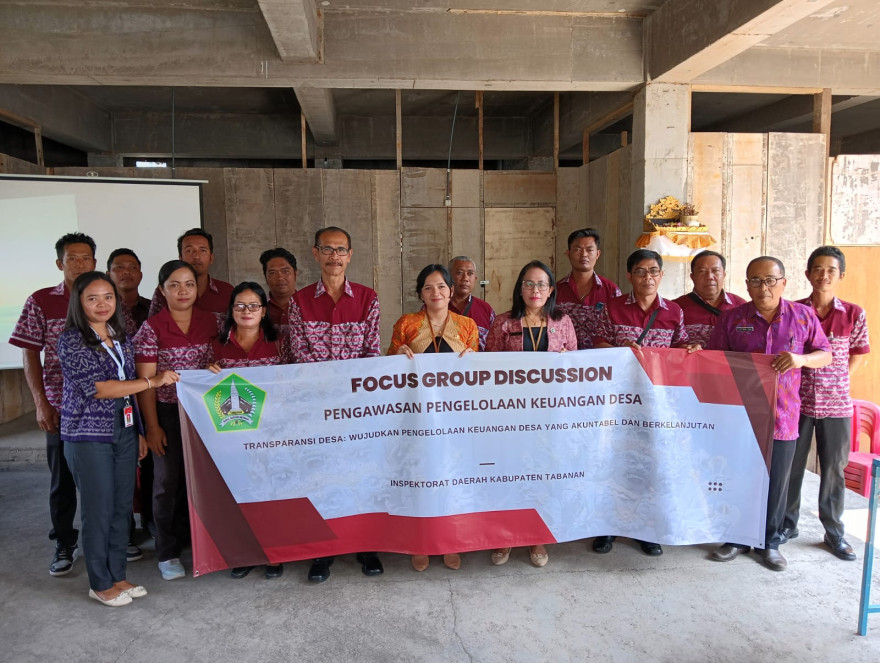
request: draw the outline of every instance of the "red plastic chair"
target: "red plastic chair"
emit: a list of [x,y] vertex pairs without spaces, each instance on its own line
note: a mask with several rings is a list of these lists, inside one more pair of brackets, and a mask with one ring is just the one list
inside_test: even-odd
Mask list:
[[[866,497],[870,497],[871,483],[871,471],[873,459],[880,458],[880,408],[875,403],[853,399],[853,413],[851,447],[848,463],[844,471],[846,487]],[[870,440],[869,451],[865,452],[860,451],[860,440],[861,434],[867,434]]]

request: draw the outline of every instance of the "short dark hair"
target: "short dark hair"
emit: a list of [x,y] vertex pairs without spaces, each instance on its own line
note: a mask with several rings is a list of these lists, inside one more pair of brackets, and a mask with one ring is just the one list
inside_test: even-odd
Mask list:
[[429,264],[420,271],[417,277],[416,286],[416,295],[420,297],[421,291],[424,287],[427,277],[436,272],[440,273],[444,281],[450,289],[454,287],[452,279],[448,269],[443,264]]
[[[259,297],[264,309],[268,307],[268,298],[263,288],[257,282],[240,282],[232,291],[229,302],[225,319],[220,333],[219,340],[222,344],[227,344],[230,331],[234,328],[235,324],[233,316],[233,306],[237,295],[247,291],[252,291]],[[278,332],[267,310],[260,323],[265,340],[271,342],[275,342],[278,337]]]
[[348,248],[351,249],[352,242],[350,234],[345,230],[339,227],[335,226],[328,226],[315,231],[314,245],[315,247],[319,246],[320,236],[325,233],[330,232],[339,232],[345,235],[347,239],[348,243]]
[[600,248],[600,234],[595,228],[583,228],[572,232],[568,237],[567,247],[570,249],[573,242],[578,239],[587,237],[595,239],[596,248]]
[[709,250],[704,250],[706,251],[702,251],[693,257],[690,264],[690,268],[691,274],[693,274],[696,262],[703,258],[712,257],[716,257],[720,259],[723,269],[726,270],[726,261],[725,257],[721,254],[717,252]]
[[511,311],[511,317],[514,319],[522,319],[526,312],[526,305],[521,290],[521,284],[526,273],[533,268],[539,268],[547,274],[549,283],[552,290],[543,308],[547,319],[560,320],[564,315],[563,311],[556,306],[556,281],[551,269],[544,263],[538,260],[533,260],[526,264],[521,270],[514,284]]
[[139,269],[142,264],[140,260],[136,254],[131,250],[127,248],[119,248],[111,252],[107,260],[107,270],[110,270],[113,262],[117,257],[124,256],[131,256],[137,261]]
[[210,253],[213,253],[214,249],[212,234],[200,228],[193,228],[183,233],[177,240],[178,255],[182,257],[182,247],[184,239],[188,237],[195,236],[203,237],[208,241]]
[[653,250],[645,249],[638,249],[629,255],[626,263],[627,269],[627,273],[631,273],[633,268],[642,261],[647,260],[653,260],[657,262],[659,268],[663,269],[663,260],[661,255]]
[[180,260],[173,260],[167,262],[161,266],[158,275],[158,284],[161,288],[171,275],[171,274],[179,269],[188,269],[193,274],[193,278],[197,280],[197,276],[192,266],[187,262]]
[[262,266],[264,277],[267,275],[267,266],[269,261],[275,258],[283,258],[288,262],[295,272],[297,269],[297,262],[295,256],[287,250],[281,247],[278,247],[266,250],[260,255],[259,260]]
[[116,301],[116,307],[113,315],[108,322],[108,335],[111,339],[122,342],[126,340],[126,328],[119,295],[115,285],[112,280],[105,272],[91,271],[82,274],[76,278],[72,286],[65,324],[65,329],[75,329],[79,330],[86,346],[97,348],[102,345],[102,341],[92,329],[82,306],[81,297],[85,289],[94,282],[100,280],[109,284],[113,290]]
[[746,275],[754,263],[761,261],[770,261],[776,264],[779,268],[782,277],[785,277],[785,269],[784,265],[781,260],[775,257],[764,255],[766,256],[760,256],[753,259],[748,263],[746,270]]
[[812,252],[808,258],[807,271],[810,271],[816,258],[821,257],[831,257],[837,259],[839,268],[841,274],[846,271],[845,262],[845,257],[842,251],[838,247],[827,245],[819,247]]
[[81,243],[89,246],[92,252],[93,259],[96,253],[96,245],[94,240],[89,236],[80,232],[74,232],[63,235],[55,244],[56,255],[58,260],[62,260],[65,249],[68,245]]

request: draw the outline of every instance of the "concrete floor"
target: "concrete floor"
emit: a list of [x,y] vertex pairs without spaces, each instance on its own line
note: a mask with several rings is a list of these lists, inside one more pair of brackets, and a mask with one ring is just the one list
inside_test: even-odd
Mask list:
[[[838,561],[821,544],[822,528],[813,511],[802,518],[800,538],[783,547],[790,564],[786,573],[771,573],[748,554],[726,564],[707,561],[713,545],[668,548],[661,558],[646,558],[630,540],[619,540],[611,554],[597,556],[584,541],[552,546],[547,568],[532,568],[524,548],[515,551],[506,567],[492,567],[486,552],[465,554],[460,571],[446,569],[438,557],[422,575],[411,570],[408,556],[384,554],[385,576],[363,578],[351,555],[337,559],[329,582],[312,586],[305,580],[307,562],[287,563],[282,579],[266,580],[258,568],[243,580],[232,580],[225,572],[170,582],[160,580],[150,542],[144,544],[145,558],[129,565],[129,580],[147,586],[150,595],[120,609],[109,609],[87,598],[87,580],[82,558],[67,577],[51,578],[47,571],[54,547],[46,538],[48,469],[34,460],[42,438],[27,422],[0,426],[0,521],[0,588],[0,661],[130,662],[201,661],[585,661],[836,661],[876,663],[880,658],[880,615],[870,616],[868,637],[856,636],[863,544],[856,533],[863,535],[867,500],[848,492],[847,521],[860,561],[853,563]],[[804,487],[805,503],[814,506],[819,478],[809,473]],[[874,580],[874,603],[880,603],[880,570]]]

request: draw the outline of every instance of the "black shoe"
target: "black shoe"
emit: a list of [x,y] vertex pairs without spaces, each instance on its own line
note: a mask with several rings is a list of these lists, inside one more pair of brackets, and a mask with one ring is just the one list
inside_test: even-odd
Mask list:
[[734,544],[726,543],[711,553],[710,559],[714,561],[726,562],[734,559],[741,553],[748,553],[751,547],[740,547]]
[[639,541],[640,546],[643,553],[650,556],[659,556],[663,554],[662,548],[660,544],[649,542],[643,541]]
[[783,543],[799,537],[799,531],[797,527],[787,527],[782,530]]
[[132,562],[137,561],[143,558],[143,553],[141,549],[136,545],[130,541],[126,549],[126,558],[127,562]]
[[594,539],[592,546],[593,551],[601,554],[605,554],[611,551],[613,547],[614,536],[599,536]]
[[853,550],[853,549],[843,537],[835,540],[826,534],[824,538],[825,545],[828,545],[832,553],[841,560],[850,561],[856,560],[856,555]]
[[278,564],[276,565],[266,565],[264,573],[266,579],[273,579],[281,577],[283,573],[283,564]]
[[784,571],[787,567],[787,561],[778,549],[757,549],[756,547],[755,552],[761,557],[762,561],[766,567],[774,571]]
[[235,579],[241,579],[245,577],[250,573],[254,566],[245,566],[243,567],[236,567],[231,570],[231,577]]
[[308,573],[308,581],[316,583],[321,583],[327,580],[330,576],[330,567],[333,562],[333,557],[329,558],[320,558],[314,559]]
[[71,572],[73,563],[78,556],[78,547],[76,543],[71,546],[66,546],[59,543],[56,547],[54,558],[50,565],[50,575],[56,577],[66,575]]
[[362,567],[362,573],[366,576],[376,576],[384,574],[384,569],[377,553],[373,552],[367,553],[358,553],[356,557],[357,561],[361,563]]

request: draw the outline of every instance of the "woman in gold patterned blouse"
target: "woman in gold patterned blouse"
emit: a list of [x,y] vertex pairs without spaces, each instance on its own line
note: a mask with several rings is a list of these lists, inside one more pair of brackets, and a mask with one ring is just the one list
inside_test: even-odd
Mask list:
[[[419,312],[402,316],[394,326],[392,340],[386,355],[404,354],[411,358],[420,353],[458,353],[460,357],[467,353],[477,351],[479,339],[478,329],[475,322],[469,318],[450,312],[449,307],[453,286],[452,278],[444,265],[432,264],[425,267],[417,276],[416,293],[425,306]],[[429,557],[425,555],[413,555],[412,560],[413,569],[423,571],[429,566]],[[453,570],[460,567],[460,555],[456,553],[443,554],[444,564]]]

